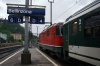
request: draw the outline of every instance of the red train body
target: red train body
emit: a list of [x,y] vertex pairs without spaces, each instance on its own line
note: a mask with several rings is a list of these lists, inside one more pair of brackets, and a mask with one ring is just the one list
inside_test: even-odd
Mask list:
[[61,27],[63,24],[64,23],[60,23],[56,24],[47,28],[48,29],[43,30],[39,35],[39,45],[40,49],[46,50],[50,50],[54,52],[57,52],[58,53],[62,51],[63,38],[62,35],[61,31]]

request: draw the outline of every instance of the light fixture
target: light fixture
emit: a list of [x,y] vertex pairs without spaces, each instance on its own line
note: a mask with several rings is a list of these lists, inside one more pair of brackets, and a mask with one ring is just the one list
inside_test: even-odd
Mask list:
[[48,0],[48,2],[54,3],[54,0]]

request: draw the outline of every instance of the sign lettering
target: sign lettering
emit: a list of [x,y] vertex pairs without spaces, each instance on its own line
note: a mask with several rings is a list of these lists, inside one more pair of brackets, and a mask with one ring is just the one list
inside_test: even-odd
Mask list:
[[11,17],[10,22],[13,22],[13,18],[12,19]]
[[44,16],[45,14],[45,9],[37,8],[31,8],[19,7],[7,7],[7,14],[21,14],[26,15],[24,14],[31,15],[40,15]]

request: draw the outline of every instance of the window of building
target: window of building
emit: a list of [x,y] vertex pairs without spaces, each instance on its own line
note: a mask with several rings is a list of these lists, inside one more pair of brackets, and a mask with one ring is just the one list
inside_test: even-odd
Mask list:
[[73,22],[72,25],[72,34],[76,34],[77,32],[77,22]]

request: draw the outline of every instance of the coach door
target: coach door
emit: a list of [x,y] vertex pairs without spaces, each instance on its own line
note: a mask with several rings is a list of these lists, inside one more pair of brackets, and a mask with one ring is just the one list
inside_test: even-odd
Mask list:
[[64,46],[63,50],[64,48],[64,52],[68,52],[68,46],[69,42],[68,44],[69,40],[69,26],[68,25],[70,24],[66,24],[65,26],[64,24],[63,33],[64,41],[63,48]]

